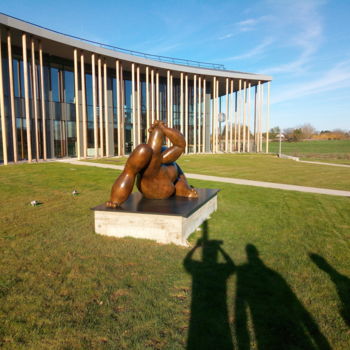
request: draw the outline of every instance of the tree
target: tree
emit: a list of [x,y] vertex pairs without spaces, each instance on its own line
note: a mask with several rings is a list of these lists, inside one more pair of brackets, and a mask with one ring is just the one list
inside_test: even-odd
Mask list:
[[315,134],[316,130],[311,124],[307,123],[303,125],[298,129],[301,129],[302,137],[304,139],[310,139],[313,134]]

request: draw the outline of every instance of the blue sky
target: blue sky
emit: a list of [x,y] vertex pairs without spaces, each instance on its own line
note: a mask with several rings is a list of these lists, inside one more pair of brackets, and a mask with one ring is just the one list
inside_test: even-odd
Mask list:
[[223,63],[227,69],[268,74],[274,78],[271,87],[271,126],[292,127],[309,122],[319,130],[339,128],[350,130],[350,0],[309,0],[211,1],[198,0],[174,1],[70,1],[62,0],[55,2],[34,0],[28,1],[17,0],[4,2],[0,6],[1,12],[65,33],[125,48],[149,53],[216,63]]

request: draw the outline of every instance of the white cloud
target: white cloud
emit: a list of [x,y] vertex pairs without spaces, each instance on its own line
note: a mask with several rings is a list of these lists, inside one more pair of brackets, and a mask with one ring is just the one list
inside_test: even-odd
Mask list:
[[296,58],[288,62],[265,69],[264,73],[268,74],[285,73],[292,73],[304,71],[309,63],[312,61],[323,40],[323,36],[322,19],[319,13],[319,6],[324,2],[318,1],[304,1],[298,0],[290,6],[283,7],[280,19],[280,25],[282,29],[284,25],[286,30],[281,30],[283,36],[280,41],[282,47],[288,47],[297,48],[300,52]]
[[312,81],[301,82],[297,84],[290,86],[286,86],[284,89],[280,88],[278,92],[274,92],[271,102],[272,104],[276,104],[293,100],[307,96],[316,94],[350,87],[350,60],[338,63],[326,72],[319,78]]
[[259,45],[244,53],[239,55],[229,57],[221,60],[222,61],[229,61],[238,60],[249,59],[262,54],[268,46],[270,46],[273,41],[273,39],[271,38],[267,38],[261,43]]

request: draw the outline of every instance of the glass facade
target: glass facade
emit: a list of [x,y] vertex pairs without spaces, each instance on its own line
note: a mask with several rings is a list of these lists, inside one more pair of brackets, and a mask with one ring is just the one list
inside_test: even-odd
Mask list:
[[[8,161],[30,159],[30,148],[32,159],[52,158],[77,157],[80,148],[80,156],[96,156],[95,145],[98,149],[98,155],[130,154],[138,141],[138,133],[135,143],[134,136],[134,127],[140,135],[140,143],[147,142],[147,91],[153,98],[154,111],[151,111],[152,103],[149,99],[149,119],[154,116],[180,130],[183,123],[184,134],[187,128],[187,138],[188,152],[202,152],[203,135],[205,135],[205,151],[218,151],[213,146],[215,140],[212,136],[215,129],[213,125],[213,114],[221,111],[221,98],[213,99],[211,82],[214,77],[201,75],[201,87],[199,88],[199,75],[197,75],[196,96],[196,114],[194,106],[194,74],[183,72],[188,75],[188,111],[185,111],[186,96],[183,97],[183,121],[181,121],[181,91],[179,71],[172,71],[172,106],[168,106],[167,76],[168,70],[149,66],[147,80],[145,74],[146,66],[140,65],[140,83],[138,92],[136,73],[135,77],[135,96],[136,106],[133,106],[133,97],[131,75],[131,62],[119,61],[123,68],[119,74],[121,81],[119,94],[121,106],[118,106],[115,61],[112,57],[97,57],[95,69],[95,80],[96,112],[94,116],[93,83],[91,53],[78,51],[77,74],[78,96],[75,95],[74,47],[58,42],[55,53],[45,50],[48,45],[43,45],[43,66],[41,71],[39,56],[38,38],[35,39],[35,70],[32,69],[31,45],[27,45],[27,77],[24,77],[25,66],[23,58],[21,31],[10,29],[13,39],[11,48],[12,54],[11,60],[12,66],[13,90],[10,94],[10,77],[7,41],[2,42],[2,53],[1,62],[3,73],[5,121]],[[3,143],[0,139],[0,161],[4,161]],[[81,76],[81,54],[84,54],[84,77]],[[101,81],[99,85],[98,64],[102,58]],[[172,110],[172,124],[168,119],[168,109]],[[203,100],[203,81],[206,77],[206,89]],[[105,63],[107,67],[106,90],[104,72]],[[186,80],[184,75],[182,90],[185,96],[185,85]],[[85,91],[85,106],[83,107],[82,91]],[[151,86],[151,71],[153,71],[154,85]],[[26,93],[28,97],[29,110],[26,109]],[[79,129],[77,123],[77,109],[79,113]],[[120,136],[121,150],[117,150]],[[237,85],[238,79],[230,79]],[[240,102],[235,99],[234,103],[235,107]],[[86,110],[86,125],[83,114]],[[157,108],[157,97],[159,101],[159,112]],[[140,114],[140,125],[136,124]],[[218,129],[218,133],[222,136],[223,131]],[[12,96],[14,104],[13,111],[11,101]],[[135,73],[139,72],[135,63]],[[27,43],[31,37],[27,34]],[[132,125],[134,116],[136,125]],[[117,120],[119,112],[121,120]],[[158,91],[155,90],[159,81]],[[140,111],[136,110],[139,104]]]

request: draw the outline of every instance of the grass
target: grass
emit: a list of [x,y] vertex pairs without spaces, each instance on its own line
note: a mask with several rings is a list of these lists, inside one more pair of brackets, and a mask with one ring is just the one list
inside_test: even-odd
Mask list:
[[[350,140],[309,140],[311,141],[293,142],[282,142],[282,153],[285,154],[299,157],[304,160],[317,161],[345,164],[350,164]],[[271,142],[269,145],[269,152],[274,153],[279,153],[279,142]],[[262,148],[265,149],[265,144]]]
[[[257,154],[219,154],[211,155],[195,155],[183,156],[177,161],[182,168],[187,173],[192,173],[245,179],[280,183],[343,190],[350,190],[350,168],[334,167],[325,165],[309,164],[302,163],[286,159],[280,159],[273,155]],[[125,156],[122,158],[105,158],[98,160],[90,160],[94,162],[123,165],[126,160]]]
[[[0,189],[2,198],[0,246],[1,250],[0,273],[0,346],[4,349],[177,349],[208,348],[214,338],[217,347],[223,349],[232,342],[242,348],[257,348],[280,349],[282,344],[291,349],[310,349],[308,341],[312,339],[334,349],[347,349],[350,343],[349,327],[345,323],[349,294],[344,292],[349,286],[350,223],[349,198],[344,198],[198,181],[191,181],[194,186],[221,188],[218,210],[203,229],[208,231],[211,244],[203,253],[204,265],[199,264],[201,248],[196,249],[193,262],[188,255],[190,249],[171,245],[160,245],[148,240],[116,239],[95,235],[93,227],[93,213],[88,209],[106,200],[112,183],[118,172],[114,170],[54,163],[42,164],[25,164],[0,168]],[[229,271],[211,259],[221,246],[233,262]],[[334,270],[320,269],[320,260],[328,262]],[[196,232],[189,240],[194,245],[203,232]],[[31,207],[28,203],[34,199],[44,203],[40,207]],[[246,252],[247,244],[251,255],[255,255],[248,264]],[[75,188],[81,193],[72,197],[71,192]],[[315,253],[314,260],[310,259],[309,253]],[[202,333],[208,326],[211,332]],[[245,305],[249,305],[251,312],[247,312]],[[185,272],[184,261],[190,273]],[[199,321],[203,329],[196,327]]]

